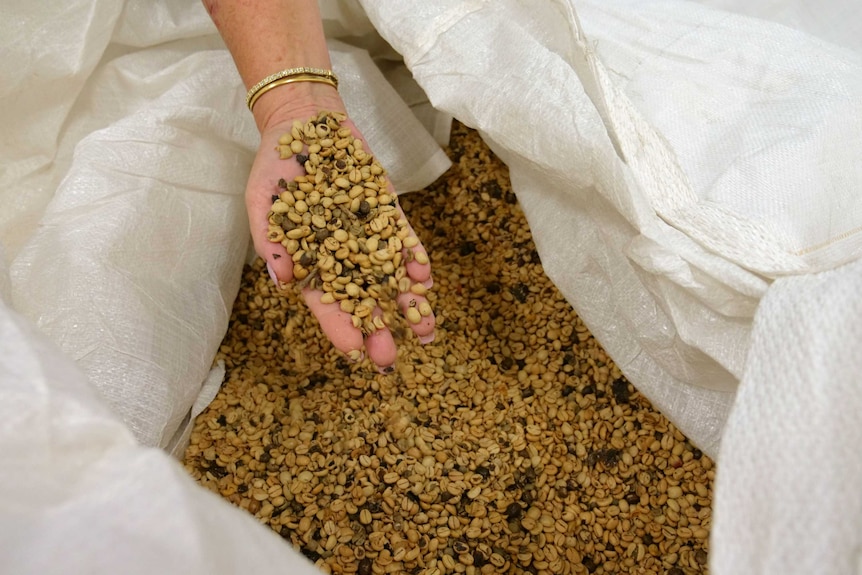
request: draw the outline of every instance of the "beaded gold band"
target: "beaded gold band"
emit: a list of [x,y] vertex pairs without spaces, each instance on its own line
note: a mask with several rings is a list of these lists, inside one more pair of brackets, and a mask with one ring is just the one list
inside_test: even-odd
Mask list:
[[318,68],[302,67],[300,68],[293,68],[280,71],[265,78],[252,87],[247,94],[246,103],[250,111],[253,107],[258,98],[268,91],[279,86],[295,82],[311,82],[326,83],[338,89],[338,78],[331,70]]

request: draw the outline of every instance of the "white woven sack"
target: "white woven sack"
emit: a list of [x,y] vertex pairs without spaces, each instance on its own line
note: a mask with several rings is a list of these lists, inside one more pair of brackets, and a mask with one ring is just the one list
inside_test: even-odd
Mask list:
[[[713,0],[713,7],[681,1],[519,2],[513,0],[406,3],[382,0],[363,4],[375,28],[404,56],[416,80],[438,108],[479,129],[510,167],[513,185],[525,207],[545,268],[631,380],[707,452],[715,455],[724,431],[711,561],[716,573],[850,573],[858,564],[862,473],[854,449],[862,438],[857,422],[859,364],[846,361],[858,336],[860,308],[849,304],[859,291],[860,88],[859,7],[833,0],[812,20],[799,0],[777,9]],[[224,326],[244,253],[239,188],[256,141],[248,123],[236,119],[243,98],[228,57],[197,3],[78,2],[58,14],[47,8],[15,1],[0,8],[5,58],[0,65],[0,114],[6,128],[0,174],[0,244],[13,273],[0,264],[0,294],[28,317],[0,307],[0,447],[4,453],[0,564],[16,573],[86,572],[268,572],[308,568],[288,547],[225,503],[200,491],[162,452],[146,450],[134,438],[166,447],[197,399]],[[796,370],[774,406],[768,400],[783,366]],[[115,521],[116,498],[128,501],[122,522]],[[807,343],[830,359],[812,362]],[[410,159],[394,155],[388,166],[410,165]],[[196,239],[221,248],[203,254]],[[742,391],[725,426],[739,380]],[[795,321],[798,306],[806,312],[806,323]],[[237,87],[225,101],[224,84]]]

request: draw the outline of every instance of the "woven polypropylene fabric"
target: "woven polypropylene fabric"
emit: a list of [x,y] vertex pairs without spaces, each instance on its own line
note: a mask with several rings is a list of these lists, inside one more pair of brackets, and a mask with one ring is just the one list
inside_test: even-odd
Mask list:
[[862,467],[859,447],[862,443],[862,355],[858,351],[862,335],[862,261],[826,272],[777,280],[762,301],[755,318],[750,353],[736,401],[725,430],[719,458],[711,549],[713,573],[790,574],[817,573],[847,575],[859,573],[862,557]]

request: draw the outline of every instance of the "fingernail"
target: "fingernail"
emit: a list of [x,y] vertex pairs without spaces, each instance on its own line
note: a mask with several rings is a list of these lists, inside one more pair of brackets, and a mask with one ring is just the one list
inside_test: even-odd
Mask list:
[[425,344],[431,343],[435,338],[435,332],[433,332],[429,334],[424,336],[418,336],[420,343],[424,345]]
[[383,367],[378,367],[378,372],[385,375],[390,374],[395,371],[394,365],[391,365]]
[[287,285],[286,283],[279,281],[272,267],[270,262],[267,261],[266,267],[270,277],[273,282],[278,289],[282,290],[286,289]]
[[268,272],[271,279],[276,286],[279,287],[279,282],[277,277],[269,261],[267,261],[266,266]]

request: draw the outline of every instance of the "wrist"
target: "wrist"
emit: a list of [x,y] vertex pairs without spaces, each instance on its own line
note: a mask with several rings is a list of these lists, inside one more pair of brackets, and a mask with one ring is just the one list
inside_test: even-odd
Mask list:
[[270,127],[297,119],[303,120],[315,115],[321,110],[325,110],[346,113],[344,104],[336,88],[324,83],[310,82],[296,82],[276,87],[259,97],[254,105],[253,114],[258,130],[262,133]]

